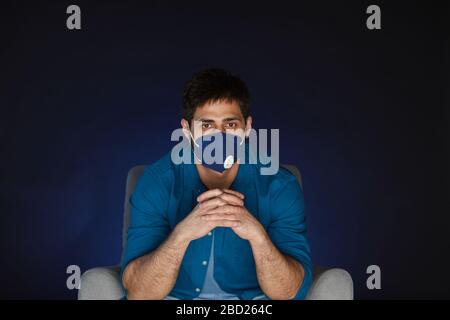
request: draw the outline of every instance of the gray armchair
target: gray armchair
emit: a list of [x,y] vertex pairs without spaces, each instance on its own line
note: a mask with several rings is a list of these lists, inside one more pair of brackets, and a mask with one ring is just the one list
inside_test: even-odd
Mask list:
[[[99,267],[88,270],[82,275],[80,288],[78,295],[78,300],[117,300],[122,298],[125,294],[120,283],[120,266],[109,266],[107,267]],[[353,300],[353,283],[350,274],[345,270],[338,268],[334,268],[314,267],[314,280],[307,296],[307,300]],[[127,178],[124,208],[124,218],[122,240],[122,256],[126,245],[130,212],[129,199],[134,189],[138,179],[142,174],[144,170],[144,166],[135,166],[129,172]],[[301,176],[299,171],[295,166],[289,165],[282,166],[287,169],[296,176],[299,182],[302,186]]]

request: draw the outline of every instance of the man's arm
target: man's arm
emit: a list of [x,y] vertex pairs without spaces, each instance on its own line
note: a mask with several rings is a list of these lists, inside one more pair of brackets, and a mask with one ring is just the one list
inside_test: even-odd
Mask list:
[[128,293],[127,295],[128,299],[162,299],[172,290],[178,276],[180,266],[190,241],[200,238],[216,227],[231,227],[238,226],[239,222],[233,219],[219,219],[205,223],[201,217],[219,206],[231,203],[238,205],[243,205],[243,195],[234,191],[232,195],[219,189],[214,189],[205,192],[198,197],[199,203],[186,218],[179,223],[168,237],[157,249],[130,262],[125,269],[122,277],[124,286]]
[[249,241],[252,249],[255,261],[258,280],[261,288],[267,296],[274,300],[280,299],[283,300],[293,299],[301,286],[304,276],[304,270],[302,265],[297,261],[289,256],[282,254],[275,246],[270,239],[266,232],[262,232],[260,239]]
[[[238,226],[231,228],[238,236],[249,241],[251,246],[255,261],[258,281],[265,294],[272,299],[294,299],[305,281],[307,286],[311,277],[311,273],[306,274],[305,265],[299,262],[305,260],[308,254],[306,246],[307,244],[303,234],[303,214],[298,184],[291,184],[291,189],[286,189],[281,193],[288,198],[277,198],[278,209],[281,213],[276,212],[277,219],[272,223],[267,232],[258,220],[242,205],[235,205],[229,204],[221,206],[204,214],[202,218],[206,221],[213,221],[217,219],[232,219],[241,222]],[[292,252],[293,256],[284,252]]]
[[163,243],[155,250],[129,263],[124,272],[123,277],[123,283],[128,292],[128,299],[145,299],[156,300],[163,299],[172,289],[176,281],[181,263],[186,250],[189,244],[189,240],[184,240],[175,229]]
[[232,228],[238,236],[249,241],[252,248],[256,266],[258,281],[265,294],[272,299],[281,299],[286,300],[294,298],[302,283],[304,276],[304,271],[303,267],[299,262],[288,256],[280,252],[273,243],[264,228],[254,216],[248,212],[246,208],[242,206],[230,205],[224,205],[204,214],[203,219],[207,221],[214,221],[217,219],[227,219],[238,220],[240,225]]

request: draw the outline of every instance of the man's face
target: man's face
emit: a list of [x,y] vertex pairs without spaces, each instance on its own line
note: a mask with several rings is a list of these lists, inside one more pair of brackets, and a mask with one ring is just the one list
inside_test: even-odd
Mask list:
[[231,102],[224,100],[209,103],[197,108],[193,116],[190,126],[187,125],[187,121],[181,122],[184,129],[190,128],[194,139],[196,139],[200,136],[210,134],[219,131],[226,132],[242,136],[251,128],[251,117],[244,119],[239,106],[236,102]]

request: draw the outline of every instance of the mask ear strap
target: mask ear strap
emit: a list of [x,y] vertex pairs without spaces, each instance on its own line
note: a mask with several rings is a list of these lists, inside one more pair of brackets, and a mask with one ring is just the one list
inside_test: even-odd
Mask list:
[[188,130],[190,135],[192,139],[192,141],[196,147],[199,147],[199,144],[196,143],[194,138],[191,132],[190,127]]
[[244,143],[246,136],[246,134],[245,129],[242,136],[239,134],[236,136],[238,137],[242,140],[239,142],[239,146],[240,146]]
[[[189,133],[192,139],[192,141],[197,148],[201,147],[199,145],[199,144],[196,143],[194,137],[193,137],[191,132],[189,129]],[[195,158],[201,163],[202,163],[201,159],[199,159],[199,158],[196,153],[197,152],[193,152]]]

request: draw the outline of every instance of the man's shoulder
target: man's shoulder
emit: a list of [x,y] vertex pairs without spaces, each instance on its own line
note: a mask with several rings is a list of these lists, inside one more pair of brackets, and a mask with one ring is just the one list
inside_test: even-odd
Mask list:
[[281,165],[277,173],[272,175],[263,175],[259,174],[260,180],[261,181],[273,190],[274,189],[282,188],[284,186],[291,183],[298,183],[297,177],[289,170],[286,168],[282,166]]
[[301,188],[296,176],[289,170],[281,166],[278,171],[278,172],[272,175],[262,175],[259,170],[255,170],[253,174],[258,189],[261,194],[271,197],[275,197],[286,190],[290,194],[292,194],[291,190],[296,192],[300,191],[301,193]]
[[158,183],[169,184],[173,182],[175,177],[175,173],[178,167],[171,161],[170,153],[168,153],[156,161],[152,163],[145,166],[143,175],[154,182],[154,183]]
[[296,176],[287,168],[280,166],[278,172],[272,175],[261,175],[260,172],[253,172],[258,176],[255,180],[256,188],[258,192],[258,196],[263,203],[265,207],[269,208],[268,211],[274,217],[281,215],[297,214],[298,210],[303,202],[303,192]]

